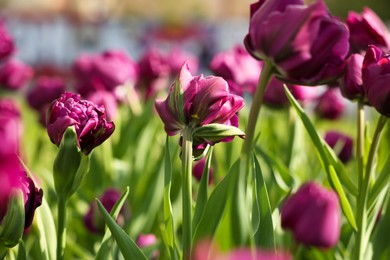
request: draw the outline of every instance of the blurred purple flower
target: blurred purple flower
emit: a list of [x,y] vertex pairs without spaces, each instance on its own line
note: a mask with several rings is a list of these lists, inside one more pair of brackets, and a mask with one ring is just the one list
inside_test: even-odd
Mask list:
[[178,47],[173,47],[168,54],[166,59],[169,65],[170,70],[170,74],[176,77],[176,75],[181,72],[180,71],[184,63],[187,63],[189,67],[190,72],[193,74],[197,73],[199,66],[199,61],[197,57],[191,53],[184,51],[182,48]]
[[333,120],[337,119],[341,117],[345,107],[345,104],[342,96],[341,95],[339,88],[328,88],[327,90],[318,97],[317,103],[315,109],[316,114],[321,118],[326,119]]
[[0,61],[1,61],[10,57],[15,51],[15,47],[14,42],[12,37],[9,33],[3,21],[0,20]]
[[182,131],[186,126],[197,127],[215,123],[234,126],[238,127],[238,118],[236,114],[244,105],[242,97],[230,93],[227,83],[223,78],[211,76],[207,77],[199,76],[192,76],[186,64],[184,64],[177,80],[172,85],[168,97],[164,100],[156,100],[155,105],[156,109],[162,120],[167,134],[171,136],[175,135]]
[[[206,164],[206,157],[204,157],[197,162],[195,164],[193,167],[193,169],[192,173],[196,180],[200,181],[203,174],[203,171]],[[209,184],[213,183],[213,171],[211,167],[210,166],[209,174],[209,178],[208,182]]]
[[362,69],[363,61],[364,57],[360,54],[355,53],[351,55],[347,60],[346,66],[346,70],[341,82],[340,87],[341,92],[343,96],[351,100],[359,99],[360,100],[364,100],[366,99],[364,91],[362,76]]
[[282,228],[291,230],[296,240],[306,245],[314,246],[322,248],[329,248],[334,246],[338,243],[341,226],[341,215],[338,196],[334,191],[325,189],[320,185],[314,182],[308,182],[299,188],[297,192],[289,197],[282,207],[281,216],[281,222]]
[[11,155],[19,154],[19,148],[22,132],[22,128],[23,128],[21,116],[19,107],[17,105],[13,100],[4,98],[0,100],[0,139],[2,143],[0,146],[0,158],[5,157]]
[[309,6],[304,5],[302,0],[261,0],[251,5],[249,32],[245,38],[244,43],[249,53],[257,59],[265,60],[269,60],[275,65],[277,72],[277,77],[289,82],[305,85],[318,85],[332,81],[343,73],[345,60],[349,51],[349,33],[347,27],[341,22],[330,15],[325,4],[321,1],[317,1]]
[[103,91],[97,91],[92,93],[87,96],[87,100],[89,100],[99,106],[104,106],[107,116],[107,120],[112,120],[116,118],[118,111],[118,103],[115,97],[111,92]]
[[125,84],[134,85],[138,77],[138,69],[137,65],[125,52],[116,50],[108,50],[100,54],[84,54],[78,57],[73,66],[73,69],[78,82],[76,86],[78,93],[85,96],[95,91],[102,90],[112,92],[114,93],[116,88]]
[[363,84],[368,101],[369,104],[375,107],[375,109],[381,114],[390,117],[390,60],[389,55],[385,53],[375,46],[371,45],[367,51],[363,61],[362,72]]
[[351,51],[354,53],[358,53],[365,52],[369,45],[375,45],[380,48],[384,51],[390,50],[390,34],[386,26],[377,14],[367,7],[364,7],[362,13],[360,14],[353,11],[350,11],[346,20],[346,23],[349,29],[350,33],[350,39]]
[[235,94],[243,96],[244,91],[251,93],[255,92],[261,71],[262,66],[261,62],[255,59],[245,50],[243,46],[238,45],[233,48],[226,51],[221,52],[214,56],[214,57],[210,63],[210,68],[215,75],[223,77],[228,83],[231,91]]
[[96,147],[103,143],[106,139],[110,137],[115,128],[114,122],[107,122],[104,107],[100,107],[89,101],[80,99],[80,95],[66,92],[60,96],[60,98],[54,101],[49,109],[47,119],[47,126],[48,134],[52,142],[58,146],[60,145],[64,132],[68,127],[73,126],[75,129],[77,136],[78,145],[83,153],[87,155]]
[[[105,221],[104,221],[103,217],[97,207],[96,201],[91,204],[89,209],[83,220],[86,227],[89,231],[98,234],[104,234]],[[107,211],[110,212],[114,206],[121,196],[121,191],[111,188],[106,190],[102,196],[98,198]],[[117,223],[123,227],[126,221],[128,221],[130,217],[130,211],[127,204],[124,204],[117,219]]]
[[325,135],[324,139],[328,145],[332,148],[336,148],[337,153],[338,151],[338,156],[340,160],[344,163],[348,162],[351,159],[353,151],[353,141],[351,137],[340,132],[334,131],[328,131]]
[[[263,100],[264,104],[272,108],[283,108],[288,107],[290,103],[288,99],[284,90],[283,83],[275,77],[272,77],[268,84]],[[317,97],[317,88],[312,88],[296,85],[287,84],[287,86],[290,91],[295,98],[303,104],[307,104],[309,102],[313,100]]]
[[33,75],[33,71],[31,67],[25,64],[18,60],[12,59],[1,65],[0,70],[0,86],[12,90],[16,90],[20,89],[26,85]]

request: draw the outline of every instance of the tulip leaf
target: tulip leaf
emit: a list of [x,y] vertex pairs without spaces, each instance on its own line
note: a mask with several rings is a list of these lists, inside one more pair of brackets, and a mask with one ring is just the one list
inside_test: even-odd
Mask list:
[[256,244],[256,246],[263,248],[269,248],[274,250],[276,249],[275,244],[274,227],[272,217],[272,212],[268,193],[267,188],[265,182],[263,178],[262,171],[258,160],[254,154],[254,167],[253,171],[254,175],[254,184],[255,188],[253,189],[254,193],[254,207],[255,209],[252,214],[252,223],[257,223],[257,229],[254,229],[255,233],[254,235]]
[[222,124],[212,123],[214,124],[209,124],[204,126],[198,127],[193,130],[193,137],[195,142],[197,141],[202,142],[206,140],[212,143],[221,141],[223,138],[228,137],[239,136],[244,137],[245,133],[238,128],[233,126]]
[[[111,247],[111,234],[110,229],[106,229],[104,236],[101,243],[95,259],[97,260],[101,259],[102,260],[108,259],[108,257]],[[117,218],[119,214],[121,209],[127,198],[129,193],[129,187],[127,186],[125,191],[118,200],[113,207],[110,212],[110,216],[115,219]]]
[[26,248],[24,244],[23,240],[20,240],[20,241],[18,245],[18,250],[16,260],[25,260],[27,259],[27,255]]
[[114,238],[115,239],[120,250],[126,260],[137,259],[147,259],[142,251],[136,244],[126,233],[116,222],[110,215],[99,200],[100,199],[96,199],[99,209],[104,219]]
[[390,231],[390,200],[389,193],[388,191],[387,198],[387,199],[384,206],[385,211],[383,215],[381,217],[380,221],[378,225],[375,229],[376,230],[373,237],[373,254],[372,259],[390,259],[390,250],[389,243],[388,239]]
[[388,156],[385,164],[379,174],[377,179],[374,184],[369,194],[368,204],[369,208],[370,208],[377,198],[378,196],[389,183],[390,175],[390,156]]
[[[299,104],[295,99],[286,86],[284,86],[286,94],[290,102],[295,109],[298,115],[301,119],[315,147],[320,160],[321,164],[323,168],[327,174],[328,179],[333,188],[337,191],[340,197],[341,206],[344,214],[352,227],[356,230],[356,222],[352,213],[352,210],[344,191],[339,178],[335,171],[339,169],[338,173],[343,174],[342,165],[337,163],[337,161],[330,151],[322,138],[321,139],[310,120],[302,108]],[[348,190],[352,194],[357,194],[357,188],[353,186],[352,182],[347,181],[342,183]],[[346,180],[344,179],[347,177],[345,174],[341,180]]]
[[192,226],[194,230],[192,231],[195,232],[195,229],[198,225],[205,208],[206,202],[207,204],[208,194],[208,189],[210,174],[210,168],[211,164],[212,152],[213,149],[211,148],[208,153],[207,159],[202,175],[199,186],[198,195],[196,201],[196,203],[194,213]]
[[174,227],[173,216],[172,205],[170,195],[171,197],[171,190],[172,168],[171,159],[169,147],[169,139],[167,135],[166,139],[165,150],[165,160],[164,183],[164,223],[165,227],[162,232],[163,240],[168,250],[170,260],[171,259],[177,259],[178,253],[175,246],[175,232]]
[[42,203],[40,207],[36,209],[35,213],[35,217],[38,228],[40,234],[39,238],[39,242],[41,253],[41,259],[50,260],[55,259],[56,255],[56,248],[57,240],[56,229],[54,221],[51,210],[44,196],[42,199]]
[[196,228],[194,233],[193,244],[196,244],[200,239],[205,238],[211,238],[214,236],[218,226],[223,216],[228,198],[228,192],[229,184],[232,178],[233,173],[237,174],[239,171],[240,163],[238,159],[231,168],[229,172],[225,177],[215,188],[211,194],[206,204],[201,218]]

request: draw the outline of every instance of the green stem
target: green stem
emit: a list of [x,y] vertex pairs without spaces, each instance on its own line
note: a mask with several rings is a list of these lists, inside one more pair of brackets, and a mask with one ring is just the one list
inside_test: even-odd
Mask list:
[[60,195],[59,194],[58,201],[58,216],[57,237],[57,260],[65,259],[64,258],[64,253],[66,242],[66,207],[67,201],[65,197]]
[[0,259],[4,259],[7,255],[9,248],[4,245],[2,244],[4,243],[0,243]]
[[364,163],[364,132],[365,122],[364,103],[360,100],[357,105],[357,141],[356,152],[357,156],[358,172],[358,190],[360,191],[361,189],[364,176],[364,169],[363,171]]
[[183,232],[183,254],[185,259],[191,259],[192,230],[192,159],[193,155],[192,144],[192,130],[190,127],[186,127],[183,134],[182,151],[182,177],[183,185],[182,189],[183,217],[183,226],[182,224]]
[[295,111],[293,107],[291,105],[288,112],[288,121],[289,137],[287,149],[286,165],[289,166],[290,166],[294,149],[294,143],[296,135],[297,130],[297,126],[295,118]]
[[377,124],[368,156],[367,163],[364,176],[362,179],[361,189],[359,189],[359,192],[357,204],[357,213],[356,211],[357,226],[358,230],[356,234],[355,259],[360,260],[364,259],[364,253],[367,245],[368,239],[367,239],[370,234],[366,234],[367,228],[367,214],[368,216],[367,208],[367,204],[370,179],[374,164],[375,157],[379,144],[380,137],[383,129],[386,122],[387,118],[381,115],[379,119]]
[[248,158],[251,151],[253,145],[252,143],[254,138],[257,121],[263,101],[264,94],[269,81],[272,75],[273,65],[269,62],[265,62],[261,73],[254,97],[253,98],[252,103],[249,114],[248,123],[246,128],[245,137],[242,153]]

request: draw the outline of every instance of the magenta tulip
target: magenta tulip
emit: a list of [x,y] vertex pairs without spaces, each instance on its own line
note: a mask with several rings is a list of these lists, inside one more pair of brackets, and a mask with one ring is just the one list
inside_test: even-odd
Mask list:
[[374,107],[380,114],[390,117],[390,59],[388,55],[375,46],[370,46],[365,55],[362,68],[362,72],[363,84],[368,101],[368,103]]
[[60,96],[60,98],[54,101],[49,109],[47,119],[47,128],[49,136],[52,142],[58,146],[60,145],[63,136],[67,128],[73,126],[76,132],[78,145],[82,152],[87,155],[97,146],[103,143],[106,139],[110,137],[115,128],[114,122],[107,122],[104,107],[99,107],[89,101],[80,99],[80,95],[66,92]]
[[267,60],[275,64],[277,77],[289,82],[304,85],[317,85],[323,83],[332,81],[343,73],[345,60],[349,51],[349,33],[347,27],[338,20],[330,15],[325,4],[321,1],[317,1],[309,6],[304,5],[302,0],[271,0],[265,1],[261,0],[251,5],[251,10],[249,32],[245,38],[244,42],[247,49],[251,55],[258,59]]
[[4,98],[5,99],[0,99],[0,139],[3,145],[0,145],[0,157],[6,157],[9,155],[14,155],[19,154],[19,148],[22,132],[23,125],[22,124],[22,120],[19,107],[17,105],[13,100]]
[[[192,173],[196,180],[200,181],[202,177],[205,165],[206,165],[206,158],[204,157],[194,164],[193,168],[193,172]],[[210,185],[213,181],[213,172],[212,168],[210,168],[209,173],[209,178],[208,182]]]
[[9,33],[3,21],[0,21],[0,61],[1,61],[10,57],[15,51],[15,47],[14,42],[12,37]]
[[350,39],[351,51],[357,53],[365,52],[369,45],[375,45],[380,48],[384,51],[390,50],[390,34],[387,27],[377,14],[367,7],[364,7],[361,14],[351,11],[348,14],[346,21],[346,23],[350,31]]
[[316,114],[321,118],[326,119],[333,120],[337,119],[341,117],[344,111],[345,105],[343,98],[340,92],[339,88],[328,88],[327,90],[318,97],[317,103],[315,109]]
[[283,229],[291,230],[296,240],[306,245],[314,246],[322,248],[329,248],[334,246],[338,243],[341,226],[341,215],[338,196],[335,192],[324,188],[320,185],[314,182],[308,182],[299,188],[297,192],[289,197],[283,206],[281,213],[281,224]]
[[20,89],[26,85],[33,75],[33,71],[31,67],[18,60],[9,60],[4,64],[0,68],[0,85],[8,89],[12,90],[16,90]]
[[191,53],[187,52],[182,49],[178,47],[175,47],[171,49],[166,58],[167,61],[170,69],[170,74],[174,76],[175,77],[180,71],[184,63],[187,63],[189,67],[191,73],[193,74],[197,73],[199,66],[199,61],[197,57]]
[[324,139],[327,144],[331,147],[336,149],[338,156],[341,161],[345,163],[349,161],[351,159],[353,151],[353,141],[351,137],[347,135],[337,131],[328,131],[325,135]]
[[347,60],[346,66],[346,70],[341,83],[340,88],[342,95],[347,98],[351,100],[366,100],[363,84],[362,75],[362,69],[363,61],[364,57],[360,54],[352,54]]

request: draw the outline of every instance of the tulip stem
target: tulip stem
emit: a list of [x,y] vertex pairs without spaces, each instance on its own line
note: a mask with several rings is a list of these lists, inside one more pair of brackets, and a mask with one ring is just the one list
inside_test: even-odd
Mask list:
[[192,159],[193,155],[192,144],[192,131],[191,127],[186,127],[183,132],[182,153],[182,200],[183,220],[182,224],[183,234],[183,251],[184,259],[191,259],[192,230]]
[[357,105],[357,144],[356,149],[358,168],[358,190],[360,191],[361,189],[364,176],[364,169],[363,171],[364,163],[364,134],[365,122],[364,103],[360,100]]
[[59,195],[58,200],[58,217],[57,238],[57,258],[55,259],[59,260],[64,259],[64,251],[66,243],[66,207],[67,201],[65,197],[61,195]]
[[366,234],[367,228],[367,203],[369,187],[370,179],[373,169],[375,156],[377,152],[382,131],[385,125],[387,118],[381,115],[378,121],[370,148],[364,175],[362,179],[362,182],[357,200],[357,213],[356,211],[357,227],[358,229],[356,234],[355,259],[360,260],[364,260],[364,253],[367,245],[368,239],[370,234]]
[[262,70],[256,90],[255,94],[253,98],[251,107],[250,109],[248,121],[245,133],[245,138],[242,153],[248,158],[250,158],[250,153],[253,146],[252,142],[254,138],[256,125],[262,104],[267,85],[272,75],[273,69],[273,65],[269,62],[265,60]]

